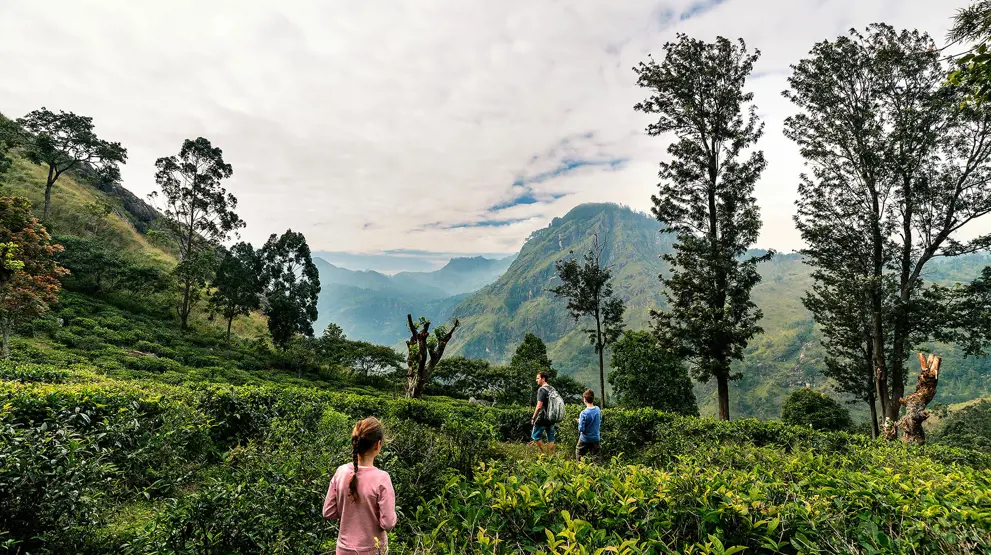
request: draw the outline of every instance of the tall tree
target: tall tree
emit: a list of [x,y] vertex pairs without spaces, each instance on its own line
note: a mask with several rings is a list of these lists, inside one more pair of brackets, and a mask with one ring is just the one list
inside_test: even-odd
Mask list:
[[422,316],[417,323],[413,321],[412,317],[409,313],[406,320],[412,337],[407,341],[407,369],[406,392],[408,398],[421,398],[424,389],[431,379],[434,369],[442,357],[447,345],[460,324],[456,318],[449,330],[446,325],[437,326],[432,336],[429,331],[431,323]]
[[317,300],[321,288],[318,271],[312,260],[311,253],[305,238],[302,233],[287,230],[280,238],[273,233],[262,249],[265,273],[268,326],[274,343],[285,351],[295,335],[313,336],[312,322],[317,319]]
[[219,266],[212,283],[215,289],[210,298],[211,309],[221,314],[227,322],[226,341],[229,345],[232,322],[237,316],[250,314],[252,310],[260,308],[265,286],[264,264],[261,255],[248,243],[241,242],[234,245],[226,254]]
[[609,381],[621,406],[637,408],[648,407],[664,411],[697,416],[699,412],[688,372],[678,358],[660,348],[656,338],[649,332],[627,330],[613,348]]
[[748,52],[743,39],[735,43],[721,36],[710,44],[679,34],[677,42],[664,45],[665,58],[659,63],[651,59],[635,68],[639,86],[648,90],[650,97],[635,106],[636,111],[658,115],[658,120],[645,129],[651,137],[671,133],[676,139],[667,149],[672,161],[660,163],[658,194],[653,196],[653,213],[663,225],[662,232],[677,234],[673,253],[663,257],[671,266],[668,276],[660,276],[668,306],[665,310],[653,312],[656,334],[662,347],[677,357],[689,361],[695,378],[704,383],[716,378],[720,419],[729,420],[729,382],[742,376],[731,371],[731,361],[742,359],[744,349],[752,338],[763,330],[757,325],[763,314],[751,299],[751,290],[760,280],[756,265],[774,255],[770,252],[759,256],[745,256],[759,235],[761,221],[752,190],[766,165],[762,151],[753,148],[764,131],[752,102],[753,94],[742,91],[760,51]]
[[574,258],[563,260],[556,263],[557,272],[562,284],[549,290],[557,297],[567,299],[567,309],[576,323],[584,317],[591,317],[596,327],[584,329],[599,358],[600,404],[605,408],[606,402],[604,360],[604,350],[617,340],[621,334],[624,326],[623,321],[624,305],[621,299],[614,297],[611,281],[611,270],[607,267],[602,266],[600,259],[601,251],[596,233],[593,239],[593,245],[581,264]]
[[87,165],[96,168],[102,178],[111,181],[118,181],[120,177],[119,164],[126,163],[127,150],[119,143],[102,140],[95,134],[92,118],[62,111],[55,113],[43,107],[16,121],[25,132],[24,145],[26,157],[34,163],[48,166],[48,172],[45,188],[44,219],[49,218],[52,189],[59,178],[67,171]]
[[897,31],[879,23],[851,35],[815,45],[809,56],[794,66],[785,95],[799,110],[785,121],[785,135],[797,143],[811,173],[802,176],[799,191],[797,224],[807,245],[804,253],[815,270],[816,285],[805,301],[820,319],[838,318],[846,323],[841,326],[824,325],[827,341],[850,347],[859,342],[864,347],[830,354],[839,363],[874,374],[861,377],[861,383],[873,382],[887,436],[895,439],[907,379],[906,364],[910,350],[931,340],[948,338],[962,327],[979,326],[979,322],[964,322],[952,308],[961,301],[957,294],[926,282],[924,269],[936,257],[949,257],[984,249],[991,245],[991,235],[980,235],[966,242],[960,236],[963,227],[991,212],[989,159],[991,155],[991,111],[973,103],[960,108],[968,91],[945,85],[946,70],[931,37],[917,31]]
[[[189,315],[197,298],[198,288],[210,271],[204,266],[210,259],[201,255],[204,251],[214,249],[245,225],[235,212],[238,200],[221,186],[222,180],[232,176],[232,167],[224,161],[222,149],[213,147],[208,140],[201,137],[194,140],[185,140],[178,155],[160,158],[156,162],[156,181],[161,188],[165,201],[164,213],[167,229],[179,250],[179,270],[176,274],[179,287],[178,313],[182,331],[187,328]],[[154,200],[159,193],[153,192],[150,196]]]
[[9,340],[11,331],[15,326],[45,313],[51,304],[57,302],[56,295],[60,289],[60,278],[69,273],[55,262],[55,256],[63,249],[60,245],[52,244],[48,233],[32,214],[30,202],[20,197],[0,197],[0,332],[2,336],[2,352],[4,359],[9,358]]

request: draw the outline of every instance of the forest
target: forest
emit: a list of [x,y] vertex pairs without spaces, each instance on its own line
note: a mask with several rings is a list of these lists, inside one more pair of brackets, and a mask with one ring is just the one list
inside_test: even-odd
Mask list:
[[[746,84],[760,55],[742,39],[705,41],[681,34],[629,73],[644,99],[631,108],[652,120],[645,132],[668,144],[651,202],[658,235],[671,246],[654,287],[663,297],[643,326],[628,326],[620,275],[605,261],[612,244],[594,232],[548,266],[547,292],[565,312],[599,372],[586,383],[556,367],[538,326],[502,346],[512,356],[500,365],[451,348],[479,322],[405,315],[402,350],[349,337],[337,322],[316,330],[320,274],[305,235],[291,229],[274,233],[259,247],[241,240],[237,196],[226,188],[235,170],[208,138],[190,138],[155,162],[156,192],[145,202],[120,184],[127,146],[96,134],[93,118],[42,107],[16,118],[0,115],[0,553],[333,553],[339,525],[322,517],[321,508],[334,468],[352,461],[352,426],[371,415],[384,423],[386,441],[376,464],[392,476],[399,522],[389,536],[389,554],[478,554],[991,553],[991,400],[974,398],[951,406],[935,404],[944,358],[986,357],[991,340],[991,265],[973,279],[952,279],[953,261],[989,252],[991,234],[974,234],[975,222],[991,213],[991,5],[981,1],[955,14],[948,42],[964,53],[946,58],[941,38],[880,23],[820,42],[793,63],[784,96],[793,105],[784,130],[807,163],[799,182],[796,223],[806,247],[799,253],[811,276],[801,303],[813,316],[830,391],[795,386],[773,420],[731,417],[731,384],[761,370],[745,359],[762,334],[762,312],[751,295],[775,253],[754,248],[763,225],[753,189],[767,165],[760,143],[765,129]],[[555,455],[546,457],[529,445],[538,371],[546,373],[567,404]],[[578,416],[587,387],[602,407],[602,465],[574,460]],[[712,384],[717,417],[701,417],[694,384]]]

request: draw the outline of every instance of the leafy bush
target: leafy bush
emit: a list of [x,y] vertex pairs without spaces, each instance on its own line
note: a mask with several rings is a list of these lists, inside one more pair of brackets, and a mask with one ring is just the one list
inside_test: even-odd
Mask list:
[[[986,517],[991,507],[989,475],[973,469],[944,467],[906,451],[882,447],[859,450],[852,458],[815,455],[803,452],[787,454],[771,448],[720,447],[683,458],[664,471],[629,465],[599,466],[557,461],[497,464],[481,469],[472,480],[454,476],[442,495],[419,507],[412,521],[418,543],[433,553],[512,553],[529,552],[593,554],[604,550],[628,553],[730,553],[746,548],[748,552],[884,552],[977,553],[991,548],[991,524]],[[909,482],[915,494],[902,494]]]
[[983,400],[975,404],[970,405],[952,413],[943,421],[933,435],[933,439],[936,443],[966,449],[975,449],[991,454],[991,400]]
[[679,359],[661,349],[651,332],[626,330],[622,338],[612,346],[612,370],[608,379],[619,400],[620,405],[634,408],[646,407],[698,417],[699,412],[687,370]]
[[793,393],[782,406],[782,421],[797,426],[807,426],[820,431],[836,431],[847,430],[852,427],[852,421],[848,410],[837,401],[831,398],[807,388],[803,388]]

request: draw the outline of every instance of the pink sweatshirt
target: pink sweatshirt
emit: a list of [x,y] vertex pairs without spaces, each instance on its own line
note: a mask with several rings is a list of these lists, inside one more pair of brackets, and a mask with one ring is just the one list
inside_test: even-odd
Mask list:
[[374,467],[358,467],[358,501],[353,503],[348,497],[350,480],[354,472],[352,464],[346,464],[339,467],[332,478],[323,508],[323,517],[340,521],[340,529],[337,543],[337,555],[362,555],[375,553],[375,537],[379,539],[382,553],[386,553],[387,543],[387,532],[393,529],[397,521],[395,505],[395,495],[390,475],[386,472]]

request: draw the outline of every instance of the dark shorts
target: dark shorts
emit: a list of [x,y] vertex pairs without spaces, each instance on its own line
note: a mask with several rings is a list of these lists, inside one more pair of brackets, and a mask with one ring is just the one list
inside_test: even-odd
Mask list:
[[598,464],[600,461],[600,442],[590,443],[592,442],[587,443],[580,440],[579,441],[576,447],[576,459],[580,461],[584,455],[584,457],[589,457],[594,463]]
[[546,434],[546,441],[549,443],[554,443],[555,439],[555,425],[539,422],[534,425],[531,437],[533,441],[543,441]]

